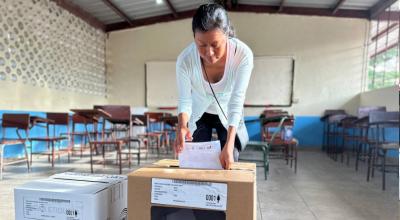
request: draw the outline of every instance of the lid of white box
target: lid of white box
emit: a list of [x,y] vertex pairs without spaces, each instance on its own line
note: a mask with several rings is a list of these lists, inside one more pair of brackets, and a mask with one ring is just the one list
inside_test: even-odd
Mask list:
[[74,173],[60,173],[52,176],[46,179],[32,181],[25,184],[16,188],[16,189],[33,190],[51,192],[69,193],[88,194],[95,194],[103,190],[116,183],[120,182],[126,178],[125,176],[111,175],[104,175],[98,174],[94,175],[90,174]]
[[87,181],[91,182],[108,183],[110,184],[119,182],[127,179],[127,176],[122,175],[102,174],[81,173],[75,172],[63,172],[65,173],[56,174],[49,177],[49,178],[56,179],[66,179],[70,180]]

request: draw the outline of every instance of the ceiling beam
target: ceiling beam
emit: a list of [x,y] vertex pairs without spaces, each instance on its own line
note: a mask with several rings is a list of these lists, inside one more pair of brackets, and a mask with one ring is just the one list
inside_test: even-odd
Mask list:
[[[332,9],[318,8],[296,7],[291,7],[285,6],[280,13],[281,14],[300,15],[317,16],[340,17],[355,18],[359,18],[368,19],[369,17],[368,11],[362,10],[339,10],[336,14],[332,14]],[[267,6],[238,4],[237,7],[233,8],[232,11],[243,12],[268,13],[276,13],[278,7],[274,6]]]
[[176,10],[172,4],[170,0],[165,0],[169,8],[172,12],[172,13],[175,18],[178,18],[178,15]]
[[133,24],[132,20],[120,9],[112,2],[110,1],[112,0],[102,0],[104,4],[105,4],[111,9],[118,15],[122,18],[128,23],[131,25]]
[[285,0],[281,0],[280,5],[278,11],[278,13],[282,12],[284,8]]
[[96,18],[81,8],[70,1],[68,0],[51,0],[54,2],[60,7],[74,15],[78,17],[87,23],[91,26],[97,29],[104,31],[106,30],[106,28],[105,24],[104,24]]
[[159,23],[174,21],[183,19],[188,18],[192,18],[195,13],[196,10],[188,10],[190,11],[178,12],[177,13],[178,17],[176,18],[172,15],[171,14],[152,17],[140,19],[136,19],[132,21],[132,25],[126,22],[121,22],[107,25],[106,28],[106,32],[114,31],[119,30],[130,28],[138,27],[148,25]]
[[333,15],[337,13],[337,12],[346,0],[338,0],[334,7],[333,6],[332,13]]
[[[364,10],[346,10],[348,9],[339,10],[336,14],[332,14],[332,9],[329,8],[325,9],[315,8],[293,7],[287,7],[286,5],[280,13],[281,14],[297,15],[316,16],[340,17],[351,18],[355,18],[368,19],[369,15],[368,11]],[[110,24],[105,27],[107,32],[136,27],[158,23],[173,21],[193,17],[195,10],[188,10],[190,11],[177,12],[178,16],[177,18],[170,14],[147,18],[133,20],[131,26],[126,22],[122,22],[118,23]],[[277,6],[261,6],[238,4],[232,6],[231,11],[236,12],[268,13],[276,14],[277,10]]]
[[394,3],[398,0],[379,0],[375,5],[371,7],[369,11],[370,19],[375,19],[383,12]]

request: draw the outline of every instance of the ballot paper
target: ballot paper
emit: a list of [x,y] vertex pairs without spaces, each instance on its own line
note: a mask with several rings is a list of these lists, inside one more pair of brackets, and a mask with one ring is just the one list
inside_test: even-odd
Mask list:
[[186,142],[184,146],[183,150],[179,155],[179,167],[184,168],[207,169],[223,169],[219,159],[219,156],[221,152],[221,148],[220,141],[213,141],[209,142]]

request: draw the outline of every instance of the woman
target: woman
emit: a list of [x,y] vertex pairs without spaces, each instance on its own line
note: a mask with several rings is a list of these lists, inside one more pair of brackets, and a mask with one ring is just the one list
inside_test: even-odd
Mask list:
[[211,141],[212,129],[216,129],[222,148],[220,159],[221,165],[228,170],[231,164],[238,159],[238,152],[244,148],[248,137],[243,121],[243,107],[245,95],[253,66],[253,55],[251,49],[242,42],[234,37],[234,32],[224,8],[217,4],[206,4],[200,6],[193,17],[192,26],[194,37],[194,42],[184,49],[178,58],[176,66],[179,97],[178,112],[179,119],[175,149],[178,153],[183,150],[185,139],[195,142]]

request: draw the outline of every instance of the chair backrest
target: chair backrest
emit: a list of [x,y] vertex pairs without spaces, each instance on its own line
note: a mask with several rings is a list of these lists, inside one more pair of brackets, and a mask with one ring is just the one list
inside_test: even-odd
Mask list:
[[147,117],[144,115],[132,115],[132,126],[147,126]]
[[160,112],[145,112],[145,117],[146,115],[148,119],[153,120],[158,122],[162,120],[163,117],[171,116],[171,114],[170,113]]
[[96,109],[101,109],[110,114],[111,116],[109,117],[105,117],[105,119],[112,123],[117,124],[123,124],[130,125],[131,119],[131,113],[130,106],[124,105],[104,105],[100,106],[98,105],[93,107]]
[[[332,117],[330,116],[341,115],[346,115],[346,114],[345,110],[341,109],[329,109],[325,110],[323,115],[320,119],[321,121],[328,122],[332,122]],[[327,123],[326,125],[328,125]]]
[[380,124],[385,127],[399,127],[400,117],[400,112],[391,112],[375,111],[371,111],[369,115],[369,123],[373,123]]
[[288,115],[288,112],[280,109],[276,109],[270,110],[272,109],[266,109],[268,110],[264,110],[260,116],[260,118],[265,118],[279,116]]
[[328,122],[331,123],[340,123],[341,121],[347,117],[349,116],[345,114],[333,114],[335,115],[330,115],[328,118]]
[[337,115],[339,115],[346,114],[345,110],[341,109],[328,109],[324,111],[324,116]]
[[166,117],[172,116],[172,114],[171,113],[161,112],[145,112],[145,115],[147,119],[147,127],[148,131],[159,130],[163,131],[164,129],[164,124],[163,118]]
[[82,116],[78,114],[73,114],[72,116],[72,120],[73,124],[86,124],[84,123],[91,124],[95,122],[91,117],[90,119]]
[[173,127],[177,126],[178,122],[178,117],[176,116],[170,116],[166,117],[162,120],[171,127]]
[[[274,141],[281,139],[281,134],[285,125],[285,123],[289,122],[289,124],[293,125],[293,118],[289,118],[289,116],[285,116],[278,120],[280,121],[273,124],[275,124],[274,127],[267,127],[266,134],[261,138],[263,139],[265,138],[267,142],[271,143],[269,144],[274,144]],[[273,128],[273,130],[269,132],[269,128]]]
[[48,124],[57,125],[68,125],[69,123],[69,114],[67,113],[53,113],[47,112],[46,115],[47,119],[49,119],[54,121]]
[[262,126],[261,127],[261,133],[262,139],[272,140],[276,139],[280,139],[280,135],[276,136],[277,134],[282,132],[283,131],[282,129],[286,126],[294,126],[294,117],[292,116],[287,115],[285,116],[276,116],[276,117],[273,121],[269,121],[263,122]]
[[21,129],[25,131],[26,137],[30,136],[29,135],[30,118],[29,114],[20,114],[8,113],[4,113],[2,117],[2,134],[1,139],[5,139],[6,133],[6,128],[16,128],[16,133],[18,137],[18,139],[22,139],[20,132],[19,134],[19,129]]
[[358,118],[362,118],[367,117],[369,116],[370,112],[375,111],[387,112],[386,111],[386,107],[384,106],[363,106],[365,107],[360,107],[358,110]]
[[3,114],[2,123],[2,127],[5,128],[14,128],[25,129],[25,130],[29,129],[30,119],[30,118],[29,114],[19,114],[9,113],[5,113]]
[[342,126],[346,128],[350,128],[354,127],[354,123],[357,119],[357,117],[353,116],[348,116],[346,117],[340,121],[341,126]]

